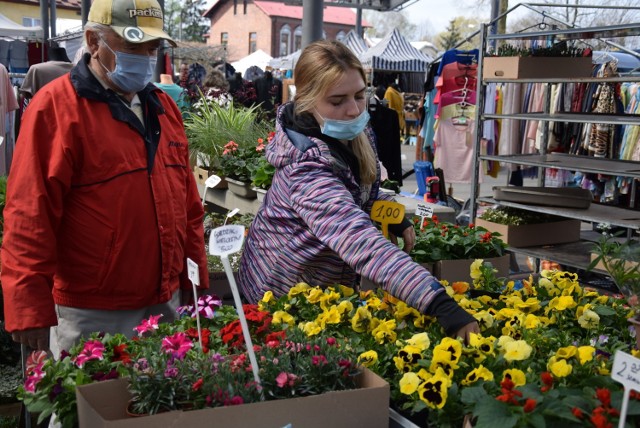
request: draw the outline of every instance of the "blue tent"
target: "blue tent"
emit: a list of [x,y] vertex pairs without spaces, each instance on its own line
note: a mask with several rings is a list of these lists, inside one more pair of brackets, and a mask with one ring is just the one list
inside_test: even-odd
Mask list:
[[357,56],[362,55],[368,48],[364,40],[354,30],[350,30],[342,42]]
[[433,59],[414,47],[401,35],[397,29],[394,29],[377,44],[373,46],[363,53],[359,57],[365,69],[371,69],[377,71],[404,72],[411,72],[426,73],[427,66]]

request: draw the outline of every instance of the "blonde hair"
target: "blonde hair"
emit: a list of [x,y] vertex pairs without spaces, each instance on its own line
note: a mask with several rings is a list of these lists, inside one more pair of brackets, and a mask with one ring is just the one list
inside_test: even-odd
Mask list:
[[[366,75],[360,62],[354,54],[342,43],[335,41],[321,40],[310,44],[303,50],[295,67],[294,78],[296,88],[295,103],[295,115],[312,112],[318,100],[325,95],[329,88],[342,78],[347,71],[354,69],[358,71],[364,82],[366,82]],[[374,182],[377,175],[377,163],[375,154],[367,135],[363,132],[352,141],[352,148],[359,161],[361,183],[366,185]]]

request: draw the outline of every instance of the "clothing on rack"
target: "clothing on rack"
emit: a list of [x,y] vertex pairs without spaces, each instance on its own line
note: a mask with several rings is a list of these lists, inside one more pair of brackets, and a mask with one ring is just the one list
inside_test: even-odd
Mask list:
[[14,136],[13,133],[13,112],[19,108],[14,89],[10,81],[9,74],[5,66],[0,63],[0,137],[3,141],[0,145],[0,175],[7,175],[9,170],[9,165],[13,147]]
[[402,187],[402,173],[401,150],[400,131],[398,117],[395,111],[385,106],[374,97],[370,97],[369,102],[368,110],[370,117],[370,124],[376,137],[376,144],[379,158],[383,165],[387,171],[389,180],[397,181]]

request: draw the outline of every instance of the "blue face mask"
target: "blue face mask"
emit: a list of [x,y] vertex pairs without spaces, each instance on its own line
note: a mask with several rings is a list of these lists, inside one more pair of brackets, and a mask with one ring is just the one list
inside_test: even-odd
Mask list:
[[100,61],[100,63],[107,72],[109,79],[125,93],[136,93],[140,91],[151,81],[157,60],[156,56],[132,54],[112,50],[107,43],[103,41],[107,47],[115,56],[116,65],[114,71],[109,71]]
[[345,120],[323,119],[323,123],[321,126],[321,132],[325,135],[341,140],[351,140],[357,137],[361,133],[363,132],[370,118],[367,110],[365,109],[359,116],[351,120],[343,121]]

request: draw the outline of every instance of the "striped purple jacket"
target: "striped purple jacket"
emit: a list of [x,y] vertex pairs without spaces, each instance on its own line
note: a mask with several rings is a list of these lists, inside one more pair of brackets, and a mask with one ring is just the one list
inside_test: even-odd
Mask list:
[[370,219],[371,206],[376,199],[389,199],[388,195],[379,193],[379,179],[373,184],[367,201],[363,202],[361,191],[348,166],[332,157],[329,148],[323,141],[313,138],[290,138],[281,123],[282,107],[277,120],[275,137],[266,149],[266,157],[277,169],[271,186],[249,230],[239,269],[239,287],[245,298],[252,303],[257,302],[265,292],[271,290],[277,297],[286,294],[291,287],[300,282],[322,286],[339,284],[354,286],[359,274],[382,286],[391,294],[424,313],[436,294],[445,291],[437,279],[381,234]]

